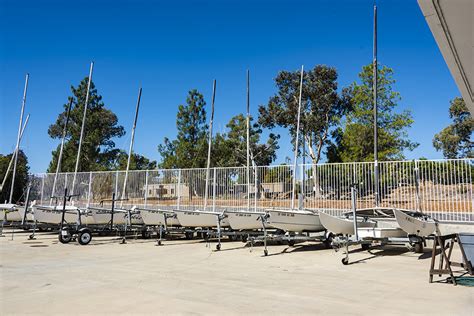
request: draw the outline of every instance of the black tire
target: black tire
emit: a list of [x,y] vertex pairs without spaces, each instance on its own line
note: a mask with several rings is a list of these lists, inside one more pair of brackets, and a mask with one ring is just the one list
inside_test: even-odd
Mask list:
[[150,232],[146,230],[142,230],[141,233],[143,239],[149,239],[151,237],[151,233]]
[[92,235],[90,231],[88,230],[83,230],[85,231],[80,231],[78,235],[78,241],[80,245],[85,245],[89,244],[92,239]]
[[158,240],[157,245],[159,246],[163,245],[162,244],[161,240]]
[[264,251],[264,256],[268,256],[268,251],[266,248]]
[[333,234],[331,233],[329,233],[326,238],[323,242],[324,245],[326,249],[330,249],[332,248]]
[[185,238],[188,240],[192,240],[194,236],[194,232],[185,232]]
[[423,253],[424,247],[423,248],[423,243],[419,242],[421,243],[415,243],[414,246],[414,252],[417,253]]
[[248,239],[248,235],[243,235],[242,234],[241,239],[243,243],[247,243]]
[[288,240],[288,245],[292,247],[295,245],[295,240]]
[[348,258],[343,258],[341,261],[343,265],[348,265],[349,263],[349,262]]
[[370,244],[363,243],[362,245],[361,243],[361,248],[364,250],[369,250],[370,248]]
[[72,235],[67,231],[67,235],[63,235],[61,231],[60,230],[58,237],[59,241],[63,244],[65,244],[69,243],[72,239]]
[[219,244],[216,245],[216,250],[219,251],[221,250],[221,245]]

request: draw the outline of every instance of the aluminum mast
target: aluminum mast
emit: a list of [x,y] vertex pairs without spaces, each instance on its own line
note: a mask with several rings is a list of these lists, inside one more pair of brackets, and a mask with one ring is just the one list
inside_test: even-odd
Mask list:
[[25,109],[26,100],[28,85],[29,78],[29,74],[28,73],[26,74],[24,90],[22,101],[22,104],[19,123],[17,138],[17,141],[15,151],[15,155],[13,169],[11,188],[9,199],[9,203],[12,203],[16,173],[17,164],[18,160],[18,155],[20,143],[21,133],[23,123],[24,107]]
[[299,141],[300,119],[301,114],[302,92],[303,80],[304,72],[304,68],[303,64],[301,68],[300,85],[299,97],[298,108],[297,125],[296,129],[295,150],[294,154],[293,171],[292,197],[291,200],[291,207],[292,211],[294,209],[295,195],[296,184],[297,164]]

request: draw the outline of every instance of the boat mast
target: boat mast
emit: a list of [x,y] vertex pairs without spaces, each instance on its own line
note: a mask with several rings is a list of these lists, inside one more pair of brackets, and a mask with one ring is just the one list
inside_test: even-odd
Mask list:
[[250,82],[250,74],[248,69],[247,72],[247,104],[246,125],[246,160],[247,166],[246,166],[247,188],[247,211],[251,210],[250,209],[250,92],[249,88]]
[[374,171],[375,193],[375,206],[378,207],[380,202],[379,185],[379,177],[378,154],[378,110],[377,101],[378,77],[377,48],[377,7],[378,6],[374,5],[373,38],[373,105],[374,127]]
[[9,199],[9,203],[12,203],[16,173],[20,141],[21,136],[20,136],[22,128],[23,123],[24,107],[25,109],[26,100],[28,85],[29,78],[29,74],[28,73],[26,74],[24,90],[22,101],[22,103],[20,117],[18,130],[16,147],[15,149],[13,169],[11,188]]
[[301,114],[302,92],[303,81],[304,71],[304,67],[302,64],[301,70],[300,83],[299,100],[298,104],[297,125],[296,129],[295,148],[294,154],[293,171],[293,181],[292,188],[291,207],[292,211],[294,209],[296,184],[297,164],[299,141],[300,119]]
[[209,128],[208,149],[207,164],[206,171],[205,192],[205,196],[204,207],[205,211],[207,209],[208,195],[208,188],[209,180],[211,151],[212,141],[212,132],[214,113],[215,96],[216,88],[216,80],[214,80],[213,83],[212,103],[211,104],[211,114]]
[[60,173],[61,169],[61,165],[63,153],[64,146],[67,130],[67,128],[70,116],[70,113],[73,101],[73,98],[70,98],[67,110],[65,122],[63,128],[62,137],[59,155],[57,161],[57,163],[55,175],[53,182],[52,190],[51,194],[50,203],[51,205],[54,195],[55,197],[55,190],[57,182],[58,174]]
[[[15,147],[15,150],[14,150],[8,166],[1,184],[0,188],[0,192],[2,192],[6,182],[6,180],[10,171],[16,156],[18,147]],[[20,144],[28,122],[29,120],[30,115],[28,114],[23,125],[20,135]]]
[[136,110],[131,134],[131,139],[129,149],[127,164],[126,169],[124,182],[122,194],[121,199],[120,207],[122,207],[123,201],[126,191],[126,187],[128,179],[128,174],[130,166],[132,153],[133,149],[134,139],[137,122],[138,116],[141,97],[142,92],[142,88],[140,86],[139,90],[137,102],[136,106]]
[[78,151],[76,161],[75,168],[72,185],[71,195],[75,194],[74,193],[76,178],[79,166],[80,157],[82,144],[84,133],[86,117],[88,105],[89,96],[91,81],[92,81],[92,77],[94,62],[91,62],[90,66],[90,70],[88,80],[86,95],[86,99],[85,100],[83,117],[79,142]]

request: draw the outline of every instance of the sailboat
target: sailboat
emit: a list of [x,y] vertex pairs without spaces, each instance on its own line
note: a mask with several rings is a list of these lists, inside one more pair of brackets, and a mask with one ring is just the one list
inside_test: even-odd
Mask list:
[[225,228],[230,227],[227,217],[221,212],[207,210],[208,206],[209,189],[210,167],[212,140],[212,131],[214,114],[214,110],[216,86],[216,80],[213,81],[213,88],[211,108],[211,114],[209,128],[208,147],[208,151],[206,173],[205,187],[204,210],[190,210],[176,209],[174,211],[181,226],[192,228],[214,228],[212,227]]
[[250,194],[251,190],[250,177],[250,160],[252,160],[255,181],[254,186],[255,191],[254,193],[256,199],[257,189],[257,168],[250,149],[250,73],[247,69],[247,102],[246,125],[246,155],[247,163],[246,167],[247,189],[247,208],[245,209],[233,211],[225,211],[226,216],[232,229],[238,231],[245,231],[262,229],[263,225],[262,221],[266,217],[266,212],[259,211],[258,212],[256,202],[253,210],[251,210],[250,203],[251,199]]
[[[61,170],[62,157],[69,118],[73,100],[70,99],[65,123],[63,129],[62,139],[57,164],[49,205],[34,205],[33,210],[36,222],[53,225],[59,225],[62,220],[63,207],[65,212],[65,221],[68,223],[92,224],[92,217],[87,216],[87,211],[72,204],[63,206],[53,204],[53,199],[56,195],[56,186],[57,178]],[[74,195],[75,183],[78,170],[83,138],[84,134],[86,117],[87,110],[94,63],[91,61],[88,80],[84,109],[81,131],[77,155],[72,185],[71,195]],[[68,197],[65,196],[62,198],[66,199]]]
[[145,207],[140,209],[140,207],[136,209],[141,212],[140,213],[143,221],[146,226],[163,226],[170,227],[181,226],[177,218],[175,213],[172,211],[160,209],[154,209]]
[[[22,101],[17,139],[16,145],[12,155],[12,157],[6,171],[0,188],[0,193],[4,187],[12,166],[13,166],[12,178],[8,204],[7,202],[0,204],[0,211],[2,215],[2,222],[23,222],[25,220],[33,220],[33,216],[27,209],[28,207],[13,203],[13,197],[14,189],[20,144],[25,130],[29,120],[29,113],[26,117],[25,121],[23,123],[24,109],[25,109],[27,92],[29,79],[29,74],[26,74],[25,83]],[[26,203],[28,204],[28,198]],[[29,194],[26,195],[29,197]]]
[[[355,236],[355,243],[362,242],[362,246],[369,246],[369,244],[363,244],[364,240],[406,237],[406,234],[413,236],[424,237],[434,232],[436,223],[433,220],[419,212],[415,212],[395,208],[379,207],[378,178],[378,166],[377,162],[378,158],[377,143],[377,39],[377,7],[374,5],[374,27],[373,58],[374,76],[373,81],[374,91],[373,95],[375,128],[374,129],[374,137],[375,141],[374,148],[375,174],[375,207],[371,208],[357,210],[356,205],[356,190],[354,185],[351,189],[352,205],[353,211],[341,216],[333,216],[329,214],[321,212],[320,216],[322,224],[330,231],[336,234],[351,236]],[[418,238],[409,240],[414,243],[416,252],[422,251],[421,243],[422,239]],[[393,220],[395,217],[399,227],[388,227],[382,224],[388,219]],[[345,265],[348,263],[348,254],[342,261]],[[346,249],[350,242],[345,241]]]
[[394,214],[397,222],[400,227],[410,236],[414,236],[425,237],[430,235],[434,233],[436,228],[436,221],[432,218],[420,212],[415,212],[407,210],[394,209]]
[[119,207],[115,208],[115,195],[112,202],[114,206],[111,209],[107,208],[89,207],[88,210],[93,218],[96,225],[105,225],[109,224],[116,225],[142,225],[143,223],[142,217],[140,216],[140,212],[136,211],[136,208],[129,209],[123,208],[123,202],[126,197],[126,192],[129,172],[134,141],[135,132],[137,123],[140,104],[142,91],[141,86],[139,90],[135,114],[133,125],[131,133],[131,138],[125,175]]
[[296,181],[297,160],[299,140],[300,122],[301,113],[302,93],[304,71],[304,67],[302,65],[301,70],[300,85],[297,124],[295,146],[293,169],[294,172],[293,177],[291,204],[291,209],[274,209],[268,210],[268,223],[273,227],[283,231],[292,233],[309,232],[320,232],[325,230],[320,221],[319,215],[317,212],[310,210],[303,210],[295,209],[294,205],[295,203]]

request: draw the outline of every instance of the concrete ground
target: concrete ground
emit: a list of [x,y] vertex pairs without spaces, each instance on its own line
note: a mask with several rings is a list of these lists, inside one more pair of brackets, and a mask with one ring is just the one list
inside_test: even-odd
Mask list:
[[403,247],[388,247],[383,250],[356,251],[350,255],[352,264],[345,266],[341,264],[342,253],[325,249],[319,244],[300,244],[293,247],[282,245],[271,245],[269,257],[262,256],[262,247],[255,247],[252,252],[240,242],[224,242],[221,252],[215,252],[214,243],[210,249],[203,242],[182,240],[166,241],[162,247],[152,240],[130,240],[125,246],[109,237],[95,238],[89,246],[80,246],[76,243],[65,245],[58,243],[56,235],[38,235],[37,240],[28,241],[25,234],[15,235],[14,240],[8,235],[0,238],[0,262],[1,266],[0,289],[0,315],[27,314],[78,314],[87,315],[112,314],[257,314],[404,315],[474,315],[474,288],[439,283],[428,284],[428,273],[430,258],[429,250],[421,255],[409,252]]

